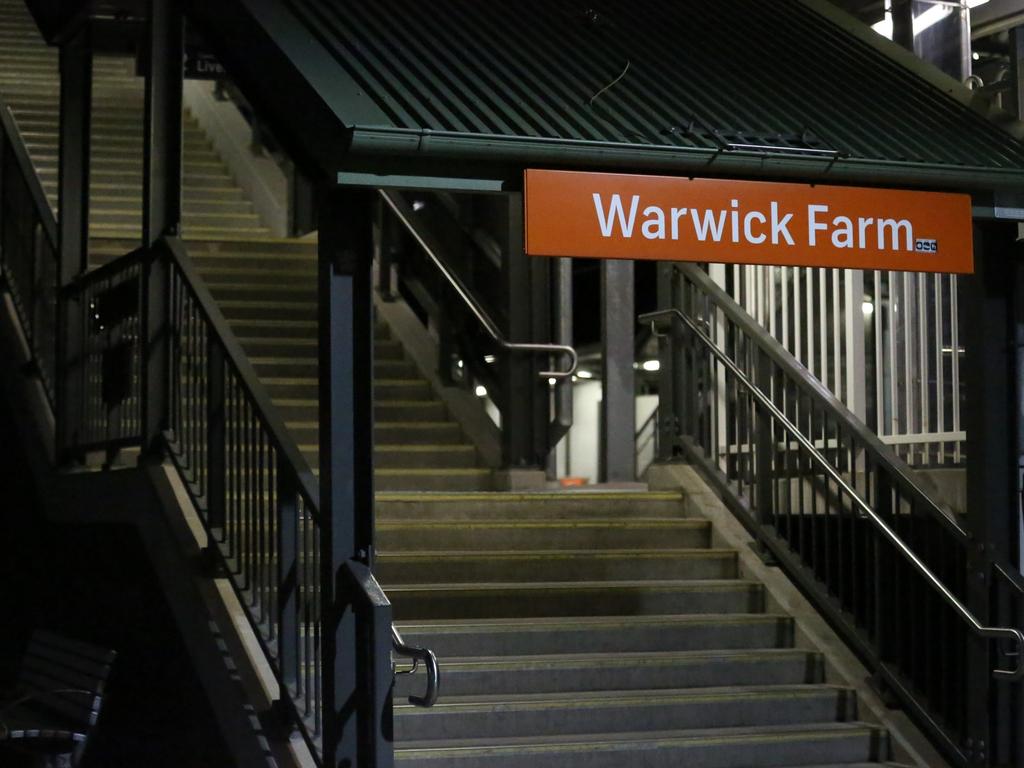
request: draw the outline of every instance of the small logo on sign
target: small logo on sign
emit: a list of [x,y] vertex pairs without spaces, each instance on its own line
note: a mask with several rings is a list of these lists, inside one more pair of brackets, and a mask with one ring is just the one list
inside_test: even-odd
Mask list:
[[937,253],[939,249],[937,240],[929,239],[917,239],[915,242],[915,251],[922,253]]

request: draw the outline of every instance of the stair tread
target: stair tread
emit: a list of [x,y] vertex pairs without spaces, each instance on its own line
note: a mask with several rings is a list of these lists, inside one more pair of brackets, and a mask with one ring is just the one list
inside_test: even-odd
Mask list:
[[566,528],[579,529],[599,529],[666,528],[702,529],[710,527],[710,522],[701,518],[639,517],[631,517],[627,519],[595,516],[594,517],[557,520],[535,519],[512,520],[494,519],[467,520],[463,518],[395,521],[386,519],[378,522],[378,527],[387,528],[420,528],[424,529],[458,527],[463,529],[480,528],[491,530],[504,528],[549,530]]
[[639,748],[651,748],[672,743],[712,743],[719,742],[821,740],[854,734],[870,735],[880,730],[878,726],[859,721],[791,725],[749,726],[688,730],[533,736],[526,739],[518,737],[502,737],[486,739],[461,739],[445,741],[442,745],[434,741],[409,741],[397,745],[395,754],[409,756],[418,751],[441,752],[459,751],[480,748],[495,752],[513,751],[520,754],[551,749],[559,751],[574,751],[580,749],[591,751],[608,747],[617,748],[634,744]]
[[[574,691],[551,693],[446,696],[435,705],[434,710],[442,712],[450,712],[491,709],[501,711],[519,708],[552,708],[569,706],[662,704],[675,701],[718,701],[746,698],[773,698],[823,696],[835,696],[851,692],[848,687],[824,683],[806,683],[751,686],[728,686],[678,689],[653,689],[590,691]],[[405,714],[414,709],[424,713],[429,711],[409,705],[401,704],[396,706],[396,714],[401,709]]]
[[453,619],[432,621],[416,620],[401,620],[394,623],[403,633],[428,632],[435,634],[467,633],[507,629],[519,631],[523,630],[539,632],[561,627],[589,629],[624,626],[698,624],[720,624],[728,622],[770,621],[789,618],[783,614],[746,612],[731,613],[681,614],[658,614],[615,616],[571,616],[519,618]]
[[432,562],[441,559],[464,559],[471,560],[518,559],[605,558],[637,557],[642,558],[733,558],[737,556],[736,550],[724,548],[684,548],[640,550],[634,549],[622,549],[583,548],[579,549],[559,549],[545,550],[541,549],[489,550],[483,552],[471,550],[427,550],[405,551],[379,550],[377,555],[385,559],[394,558],[419,559]]
[[508,590],[526,590],[530,591],[553,590],[569,591],[627,589],[659,589],[687,591],[736,590],[758,588],[762,586],[760,582],[742,579],[659,579],[655,580],[610,580],[576,581],[459,583],[426,583],[395,585],[389,585],[388,589],[393,592],[411,592],[434,593],[446,591],[485,592]]
[[[577,653],[467,657],[446,657],[439,660],[442,669],[451,671],[486,670],[494,672],[530,669],[548,669],[552,670],[585,666],[592,668],[663,666],[670,664],[694,664],[715,661],[743,659],[758,663],[812,656],[817,657],[820,652],[799,648],[798,647],[738,649],[730,648],[717,649],[711,648],[694,651],[617,651],[613,653]],[[783,621],[785,617],[776,617],[776,621]]]

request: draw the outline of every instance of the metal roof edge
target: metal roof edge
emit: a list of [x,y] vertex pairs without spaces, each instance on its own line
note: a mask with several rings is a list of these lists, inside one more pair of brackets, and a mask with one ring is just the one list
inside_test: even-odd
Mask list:
[[731,176],[798,179],[807,183],[854,183],[871,186],[915,187],[972,192],[1019,190],[1024,187],[1024,170],[997,169],[902,162],[890,162],[847,158],[834,161],[793,155],[699,149],[535,137],[525,137],[369,126],[353,126],[349,157],[383,156],[452,161],[476,161],[465,168],[472,175],[479,173],[479,163],[506,167],[510,178],[527,166],[679,173],[694,176]]
[[[300,74],[342,124],[366,121],[387,125],[391,122],[379,107],[349,75],[343,67],[338,66],[334,56],[328,51],[320,38],[315,35],[281,3],[274,0],[241,0],[242,5],[270,36]],[[345,114],[339,113],[339,107],[344,109]]]
[[994,106],[988,99],[896,43],[877,33],[870,27],[828,0],[797,0],[814,12],[824,17],[858,39],[868,44],[898,64],[1001,129],[1018,139],[1024,138],[1024,123],[1013,118],[1009,113]]

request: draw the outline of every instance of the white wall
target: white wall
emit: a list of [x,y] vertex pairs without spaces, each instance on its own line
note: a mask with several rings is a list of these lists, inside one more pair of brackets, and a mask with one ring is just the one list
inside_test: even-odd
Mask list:
[[[589,484],[598,482],[599,458],[599,431],[602,388],[600,381],[592,380],[578,380],[574,385],[573,427],[556,448],[558,477],[584,477]],[[636,398],[636,423],[639,428],[658,406],[658,397],[654,395],[641,395]]]

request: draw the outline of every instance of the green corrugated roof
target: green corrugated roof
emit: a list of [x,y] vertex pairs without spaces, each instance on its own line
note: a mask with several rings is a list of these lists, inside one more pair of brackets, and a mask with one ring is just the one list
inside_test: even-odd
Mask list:
[[[511,2],[392,0],[237,0],[290,60],[351,141],[332,161],[340,166],[412,172],[429,158],[439,168],[459,160],[452,173],[473,174],[478,166],[511,170],[523,165],[655,169],[705,173],[815,176],[979,189],[1019,187],[1024,181],[1024,145],[970,106],[968,91],[904,57],[864,27],[814,0],[586,0],[518,0]],[[781,147],[773,152],[738,149],[736,144]]]

